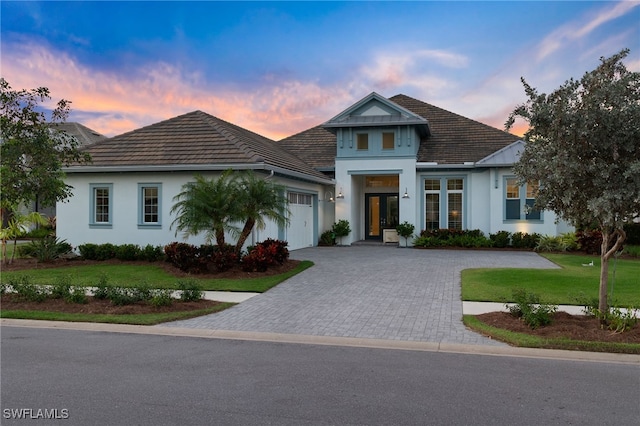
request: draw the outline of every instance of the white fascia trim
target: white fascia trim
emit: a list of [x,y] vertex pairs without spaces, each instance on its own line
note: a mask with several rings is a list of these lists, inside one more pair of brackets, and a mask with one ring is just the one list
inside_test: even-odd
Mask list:
[[423,163],[418,162],[416,165],[416,169],[422,169],[426,168],[431,169],[468,169],[477,167],[475,163],[469,164],[441,164],[429,162],[421,162]]
[[242,163],[231,163],[233,164],[215,165],[163,165],[141,166],[73,166],[61,168],[66,173],[114,173],[137,172],[168,172],[191,171],[224,171],[229,169],[238,170],[266,170],[286,176],[289,176],[326,185],[336,184],[334,180],[329,178],[325,179],[286,169],[261,163],[250,164]]

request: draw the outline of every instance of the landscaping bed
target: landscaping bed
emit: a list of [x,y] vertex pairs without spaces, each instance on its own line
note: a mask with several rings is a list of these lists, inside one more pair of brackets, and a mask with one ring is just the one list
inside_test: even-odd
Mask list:
[[520,319],[507,312],[493,312],[477,315],[476,318],[488,325],[498,328],[545,338],[564,338],[572,340],[623,343],[640,343],[640,323],[629,330],[624,332],[615,332],[601,327],[597,318],[584,315],[573,315],[560,311],[553,314],[553,322],[549,325],[533,329]]

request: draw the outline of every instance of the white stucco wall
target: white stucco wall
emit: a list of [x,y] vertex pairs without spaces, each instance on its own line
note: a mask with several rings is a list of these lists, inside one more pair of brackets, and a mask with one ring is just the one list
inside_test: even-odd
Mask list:
[[[109,173],[105,174],[89,173],[68,174],[66,182],[73,187],[73,196],[66,202],[57,204],[57,235],[76,247],[81,244],[88,243],[137,244],[141,246],[150,245],[165,245],[173,241],[184,241],[197,245],[205,243],[204,234],[184,239],[180,233],[176,236],[175,228],[170,228],[175,216],[170,213],[173,203],[173,197],[180,192],[183,184],[193,179],[193,173],[173,172],[175,173]],[[138,187],[140,183],[162,183],[161,202],[161,228],[141,229],[138,225]],[[112,208],[112,226],[108,228],[90,227],[90,203],[91,195],[90,184],[111,184],[113,189]],[[318,207],[324,190],[323,185],[274,177],[273,179],[282,184],[290,191],[308,193],[314,197],[314,209]],[[286,235],[289,230],[281,232],[275,224],[267,223],[265,230],[254,230],[254,234],[249,238],[248,244],[254,244],[267,238],[278,238]],[[327,220],[333,220],[332,214],[319,207],[316,215],[317,223],[312,225],[320,233]],[[208,178],[216,176],[216,173],[202,174]],[[316,236],[313,245],[317,244]],[[230,238],[230,242],[236,241]]]

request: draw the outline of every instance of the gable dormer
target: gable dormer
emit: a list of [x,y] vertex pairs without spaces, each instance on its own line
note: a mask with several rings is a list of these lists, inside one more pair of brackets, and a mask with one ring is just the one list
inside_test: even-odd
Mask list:
[[373,92],[352,106],[325,123],[323,127],[335,134],[337,139],[337,157],[404,157],[417,155],[421,137],[429,134],[429,125],[426,119]]

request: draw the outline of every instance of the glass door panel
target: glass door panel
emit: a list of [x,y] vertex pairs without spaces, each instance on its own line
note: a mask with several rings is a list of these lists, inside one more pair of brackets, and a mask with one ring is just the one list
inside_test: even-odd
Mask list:
[[381,232],[380,227],[381,223],[380,216],[380,196],[371,196],[367,196],[367,238],[381,238]]

